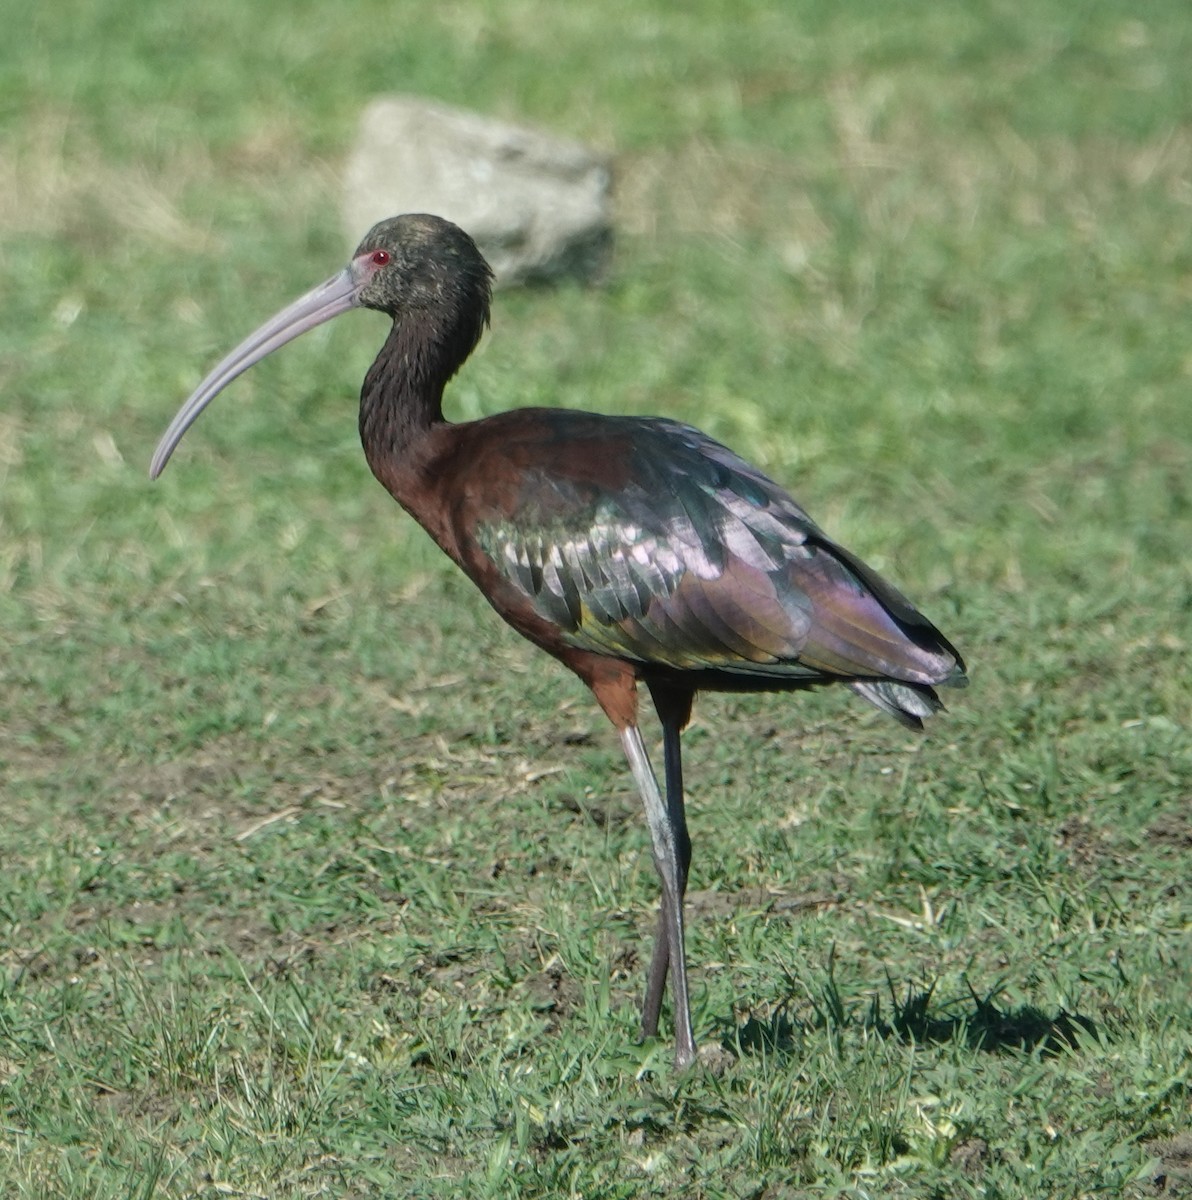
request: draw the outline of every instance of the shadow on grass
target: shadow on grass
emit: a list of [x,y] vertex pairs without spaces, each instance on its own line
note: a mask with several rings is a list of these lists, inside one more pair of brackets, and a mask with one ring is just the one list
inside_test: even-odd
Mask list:
[[880,997],[873,998],[865,1014],[848,1013],[830,972],[820,994],[811,998],[813,1014],[805,1022],[791,1016],[784,1004],[766,1019],[752,1018],[725,1031],[721,1040],[725,1049],[744,1056],[766,1053],[793,1054],[804,1034],[815,1029],[842,1032],[852,1025],[883,1037],[921,1044],[961,1041],[971,1049],[993,1053],[1037,1051],[1047,1057],[1078,1046],[1088,1037],[1099,1038],[1102,1032],[1091,1018],[1061,1009],[1052,1016],[1034,1006],[1001,1007],[996,1001],[1000,985],[983,997],[970,988],[969,999],[942,1006],[946,1011],[932,1011],[935,984],[920,989],[908,984],[905,997],[898,997],[893,980],[887,980],[890,991],[890,1014],[887,1020]]
[[998,988],[983,997],[970,989],[970,1004],[947,1006],[960,1010],[937,1016],[930,1011],[935,984],[921,990],[908,985],[905,998],[899,1001],[892,981],[888,981],[891,994],[891,1019],[887,1022],[882,1017],[880,1000],[875,998],[867,1023],[877,1034],[920,1043],[937,1043],[961,1039],[972,1049],[993,1052],[1038,1050],[1044,1055],[1054,1055],[1066,1049],[1077,1049],[1084,1037],[1099,1037],[1098,1027],[1091,1018],[1061,1009],[1051,1016],[1031,1004],[1006,1009],[995,1002]]

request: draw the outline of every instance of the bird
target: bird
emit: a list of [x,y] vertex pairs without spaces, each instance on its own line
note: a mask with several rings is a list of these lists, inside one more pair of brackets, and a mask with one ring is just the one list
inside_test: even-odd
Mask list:
[[[380,221],[366,234],[345,268],[271,317],[215,366],[180,408],[156,447],[149,476],[158,478],[182,438],[213,398],[250,367],[296,337],[350,309],[369,308],[392,318],[388,334],[362,385],[358,422],[365,458],[377,480],[475,584],[500,618],[583,680],[616,730],[644,810],[662,894],[641,1012],[642,1039],[656,1038],[669,974],[675,1069],[697,1061],[686,963],[684,904],[692,852],[686,821],[680,738],[698,691],[789,691],[840,683],[911,730],[943,707],[935,689],[968,684],[960,653],[897,589],[825,534],[785,490],[731,450],[689,424],[670,419],[527,406],[460,423],[443,417],[444,390],[489,326],[493,275],[474,240],[457,225],[437,215],[411,213]],[[660,788],[641,733],[639,689],[645,686],[660,721],[664,771]]]

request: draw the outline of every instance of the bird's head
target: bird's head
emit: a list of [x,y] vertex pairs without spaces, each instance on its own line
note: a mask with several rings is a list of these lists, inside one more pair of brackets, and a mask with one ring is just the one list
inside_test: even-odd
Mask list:
[[471,237],[456,225],[440,217],[424,214],[408,214],[381,221],[369,231],[344,269],[273,316],[226,356],[205,378],[179,410],[154,451],[149,477],[157,479],[179,442],[210,401],[243,372],[289,341],[352,308],[365,307],[384,312],[397,324],[419,326],[457,360],[449,364],[452,371],[475,346],[488,320],[493,274]]
[[487,316],[491,294],[492,273],[472,238],[457,226],[440,217],[423,214],[408,214],[381,221],[370,230],[355,252],[349,270],[360,270],[363,282],[357,303],[397,318],[412,313],[467,309]]

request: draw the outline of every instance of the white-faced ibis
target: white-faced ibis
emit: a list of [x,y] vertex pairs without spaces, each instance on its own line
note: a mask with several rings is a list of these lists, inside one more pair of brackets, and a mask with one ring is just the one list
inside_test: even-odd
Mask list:
[[[470,236],[448,221],[430,215],[406,215],[380,222],[368,233],[345,269],[277,314],[228,355],[186,400],[157,447],[150,473],[156,479],[186,431],[213,397],[250,366],[307,330],[355,306],[376,309],[392,317],[392,327],[362,386],[358,428],[372,473],[473,581],[502,619],[581,677],[615,726],[644,806],[662,889],[659,924],[648,974],[641,1026],[644,1037],[656,1034],[668,969],[672,980],[676,1064],[684,1067],[695,1058],[685,965],[683,905],[690,859],[679,741],[697,690],[792,690],[839,681],[911,729],[941,706],[933,686],[964,686],[964,666],[957,651],[901,594],[850,553],[830,541],[788,494],[740,457],[691,426],[672,421],[529,407],[455,425],[442,416],[443,389],[477,344],[490,316],[491,272]],[[646,683],[662,725],[666,788],[662,795],[639,731],[638,684]]]

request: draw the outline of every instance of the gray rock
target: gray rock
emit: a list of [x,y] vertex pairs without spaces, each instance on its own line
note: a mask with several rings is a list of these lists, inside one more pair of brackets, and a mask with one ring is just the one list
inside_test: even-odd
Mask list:
[[499,286],[571,276],[587,281],[599,277],[611,252],[612,228],[609,207],[611,173],[607,161],[578,143],[415,97],[391,96],[372,100],[361,117],[359,133],[345,170],[344,218],[352,245],[378,220],[403,212],[433,212],[455,222],[474,237],[496,273]]

